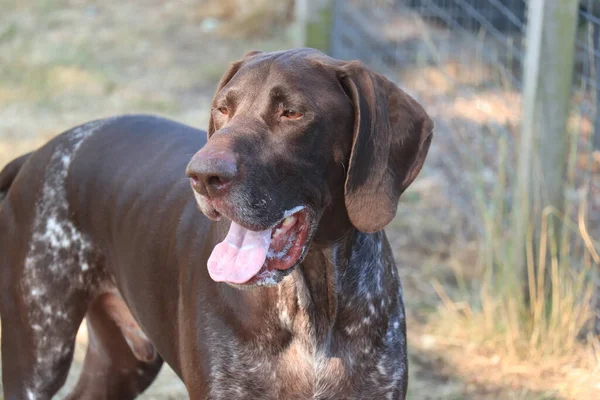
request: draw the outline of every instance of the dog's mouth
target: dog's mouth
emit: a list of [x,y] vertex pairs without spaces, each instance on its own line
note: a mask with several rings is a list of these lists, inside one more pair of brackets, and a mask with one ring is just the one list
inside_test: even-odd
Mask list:
[[218,282],[224,282],[235,284],[271,285],[276,283],[301,261],[307,245],[310,227],[310,223],[308,213],[305,207],[301,206],[284,213],[283,218],[272,227],[262,231],[255,231],[245,228],[232,220],[229,232],[224,240],[215,246],[208,260],[208,270],[212,279]]

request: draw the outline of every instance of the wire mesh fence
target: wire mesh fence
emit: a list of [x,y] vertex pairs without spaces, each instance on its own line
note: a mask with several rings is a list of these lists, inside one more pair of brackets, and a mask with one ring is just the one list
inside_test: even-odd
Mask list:
[[[438,204],[440,220],[452,219],[450,231],[468,240],[476,235],[485,235],[485,226],[477,210],[485,209],[494,213],[493,204],[501,196],[506,212],[510,213],[516,169],[516,156],[523,106],[521,93],[525,58],[528,0],[335,0],[333,4],[333,23],[330,50],[334,58],[359,59],[399,83],[423,103],[436,122],[434,153],[427,163],[431,178],[438,180],[448,198],[448,204]],[[571,107],[567,125],[570,147],[564,196],[572,206],[567,210],[575,221],[577,210],[584,206],[587,225],[593,238],[600,239],[600,114],[596,111],[600,96],[600,2],[596,0],[580,0],[579,6],[571,97]]]

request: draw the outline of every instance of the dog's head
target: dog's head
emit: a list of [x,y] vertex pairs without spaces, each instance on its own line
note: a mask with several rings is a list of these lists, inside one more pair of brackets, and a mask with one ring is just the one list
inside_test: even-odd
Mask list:
[[[399,197],[415,178],[422,167],[432,136],[433,123],[418,103],[391,82],[355,61],[347,62],[335,60],[315,50],[299,49],[272,53],[252,52],[231,66],[222,78],[212,104],[207,143],[190,161],[187,171],[200,208],[205,215],[214,220],[224,217],[233,221],[225,241],[216,246],[207,264],[212,279],[237,284],[274,285],[301,262],[314,235],[320,229],[333,229],[319,225],[335,221],[342,226],[348,225],[365,232],[374,232],[386,226],[395,215]],[[342,217],[335,219],[323,217],[332,213]]]

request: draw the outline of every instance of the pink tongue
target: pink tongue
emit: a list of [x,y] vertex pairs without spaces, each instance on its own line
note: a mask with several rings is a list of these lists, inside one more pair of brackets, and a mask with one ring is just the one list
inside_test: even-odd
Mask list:
[[228,234],[225,239],[214,248],[208,260],[208,270],[212,279],[217,282],[222,281],[238,284],[245,283],[257,274],[263,266],[266,259],[267,252],[271,242],[271,229],[258,232],[248,230],[232,221]]

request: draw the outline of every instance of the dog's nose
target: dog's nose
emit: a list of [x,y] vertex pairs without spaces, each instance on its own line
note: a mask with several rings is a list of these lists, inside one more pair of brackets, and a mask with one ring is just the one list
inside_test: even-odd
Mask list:
[[205,154],[201,151],[192,158],[187,167],[186,171],[186,175],[190,178],[193,189],[200,194],[210,197],[217,197],[223,195],[229,188],[237,173],[237,168],[235,160],[232,156],[221,154],[217,155]]

